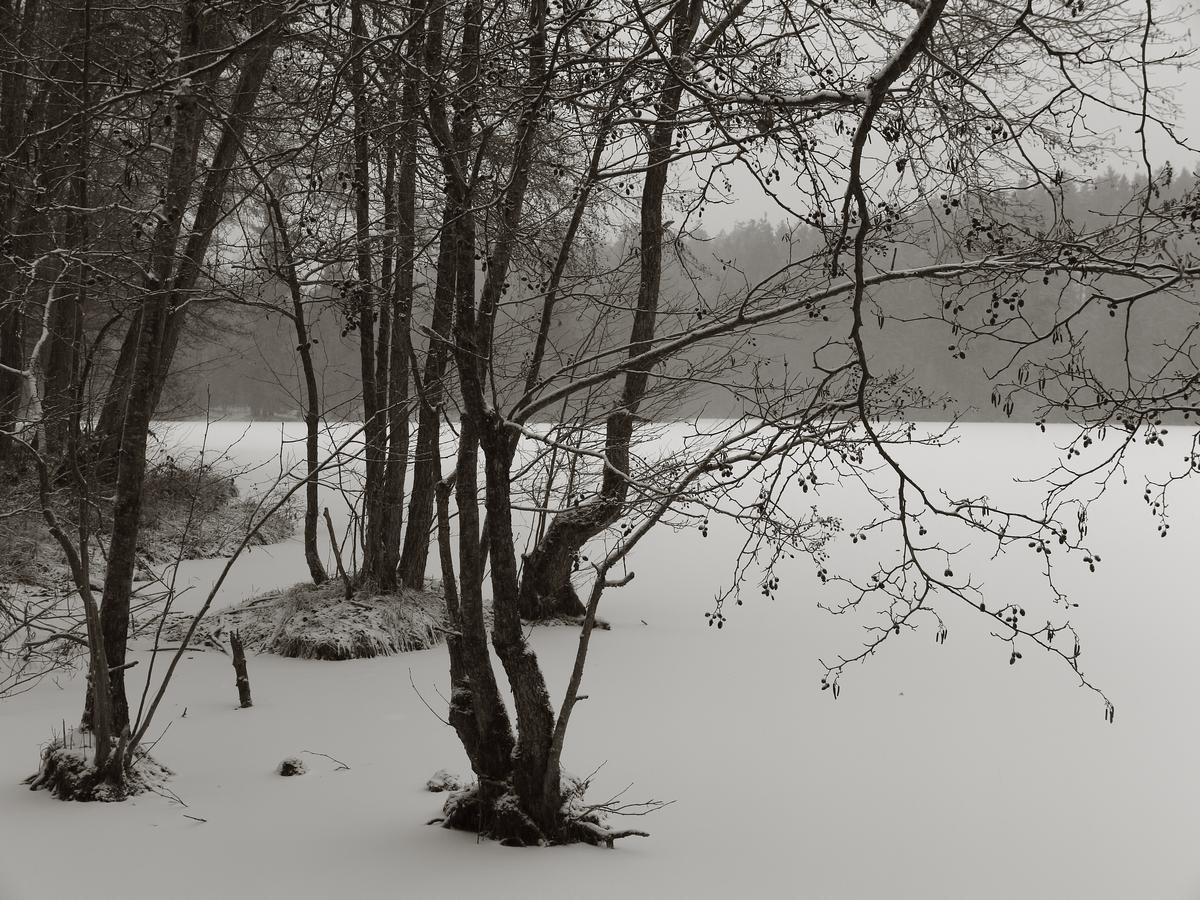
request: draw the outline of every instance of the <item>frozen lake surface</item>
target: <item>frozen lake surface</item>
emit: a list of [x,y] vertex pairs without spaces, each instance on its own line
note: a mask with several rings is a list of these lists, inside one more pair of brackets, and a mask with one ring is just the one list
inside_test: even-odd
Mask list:
[[[83,680],[63,678],[0,704],[0,900],[39,900],[83,895],[146,898],[642,897],[794,896],[816,900],[1063,898],[1067,900],[1200,899],[1200,732],[1193,698],[1200,683],[1200,607],[1195,598],[1200,496],[1186,484],[1175,497],[1171,531],[1161,540],[1142,498],[1142,471],[1188,452],[1182,431],[1162,450],[1143,449],[1092,513],[1090,543],[1105,561],[1097,574],[1064,564],[1060,584],[1081,607],[1071,613],[1085,640],[1081,666],[1117,705],[1115,725],[1061,661],[1029,650],[1015,667],[984,617],[947,603],[948,642],[937,645],[931,625],[888,642],[874,659],[847,672],[839,700],[819,690],[820,659],[857,650],[867,617],[832,616],[817,607],[838,600],[838,587],[821,585],[806,561],[786,573],[775,602],[750,592],[719,633],[703,618],[719,586],[728,582],[736,540],[718,525],[706,540],[693,529],[655,533],[632,557],[633,584],[607,594],[601,612],[613,629],[596,635],[564,760],[577,775],[598,769],[590,796],[677,801],[638,824],[653,836],[620,842],[614,853],[587,847],[516,851],[423,824],[439,814],[441,797],[421,789],[434,770],[467,768],[453,733],[426,709],[415,688],[440,712],[448,681],[445,649],[374,660],[324,664],[258,656],[249,661],[255,708],[237,711],[231,666],[220,653],[193,653],[168,695],[155,757],[178,773],[171,786],[188,807],[151,795],[113,807],[62,804],[18,784],[35,769],[38,745],[79,712]],[[1034,487],[1011,483],[1045,471],[1068,432],[1022,425],[969,425],[953,448],[909,451],[914,468],[966,493],[1034,497]],[[279,471],[280,434],[299,436],[300,426],[223,424],[209,430],[208,449],[228,448],[249,492]],[[218,605],[303,579],[306,570],[298,537],[240,560]],[[1040,585],[1032,553],[990,564],[982,548],[968,553],[991,604],[1034,603]],[[531,638],[555,691],[564,687],[577,640],[574,629],[545,628]],[[871,512],[854,491],[833,489],[803,499],[854,523]],[[196,604],[222,563],[210,561],[184,565],[185,604]],[[306,750],[337,757],[350,769],[311,754],[309,775],[284,780],[272,774],[280,759]],[[887,557],[884,541],[851,547],[847,533],[833,546],[835,561]],[[196,447],[203,429],[192,424],[160,427],[162,441]],[[324,491],[340,528],[349,520],[344,501]]]

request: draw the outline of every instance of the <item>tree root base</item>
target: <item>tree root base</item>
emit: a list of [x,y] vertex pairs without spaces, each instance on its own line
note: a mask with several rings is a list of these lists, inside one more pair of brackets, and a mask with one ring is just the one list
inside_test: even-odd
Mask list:
[[44,790],[62,801],[93,802],[118,802],[145,792],[156,792],[172,775],[171,771],[148,756],[142,756],[130,767],[119,773],[97,770],[93,764],[94,750],[86,745],[79,735],[68,734],[69,741],[64,745],[63,739],[57,739],[43,749],[38,773],[24,780],[31,790]]
[[614,830],[604,825],[605,812],[585,807],[582,802],[582,784],[564,779],[564,802],[557,820],[551,829],[543,829],[523,810],[517,797],[508,785],[493,785],[489,791],[481,791],[478,784],[450,794],[443,807],[444,818],[434,821],[446,828],[467,831],[497,841],[503,846],[514,847],[544,846],[582,843],[613,848],[615,840],[632,836],[648,836],[646,832],[635,830]]

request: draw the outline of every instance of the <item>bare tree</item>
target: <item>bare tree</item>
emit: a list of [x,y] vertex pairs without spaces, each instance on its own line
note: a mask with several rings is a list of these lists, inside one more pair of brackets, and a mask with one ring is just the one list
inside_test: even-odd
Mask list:
[[[1151,132],[1173,141],[1175,112],[1154,83],[1160,69],[1188,62],[1166,10],[1152,2],[1039,5],[1002,0],[800,3],[745,0],[493,4],[353,0],[345,9],[260,4],[230,23],[189,0],[154,19],[144,78],[111,60],[115,83],[94,81],[88,4],[54,60],[34,52],[48,18],[29,0],[3,18],[0,153],[5,162],[0,230],[0,429],[7,446],[33,452],[42,488],[63,477],[45,444],[66,442],[68,464],[79,460],[92,396],[103,395],[91,442],[117,496],[102,602],[77,578],[88,619],[95,701],[104,743],[140,744],[148,719],[130,723],[124,688],[131,580],[148,433],[191,306],[228,301],[263,310],[266,282],[283,283],[304,381],[306,549],[310,577],[327,577],[317,549],[319,385],[308,312],[317,303],[335,308],[356,340],[362,426],[361,563],[341,572],[348,589],[423,588],[434,534],[450,625],[451,719],[479,782],[447,807],[447,822],[520,843],[615,840],[563,773],[562,758],[600,601],[647,532],[663,523],[702,529],[721,516],[745,530],[731,585],[708,615],[717,628],[744,587],[772,595],[783,559],[806,555],[822,580],[842,586],[845,609],[872,607],[883,616],[860,650],[829,663],[822,686],[837,696],[845,669],[928,617],[944,641],[943,602],[963,602],[1008,644],[1012,664],[1031,646],[1058,657],[1089,687],[1054,568],[1064,558],[1095,569],[1086,531],[1087,481],[1115,471],[1133,440],[1159,443],[1166,420],[1196,413],[1196,185],[1151,162]],[[937,403],[903,349],[986,386],[997,409],[1076,421],[1080,454],[1113,433],[1119,446],[1078,468],[1068,461],[1040,507],[1022,510],[984,497],[952,497],[906,468],[902,446],[930,441],[905,420]],[[703,213],[753,188],[783,217],[788,262],[755,277],[712,279],[704,246]],[[988,601],[952,563],[959,536],[1033,550],[1046,577],[1047,624]],[[827,571],[824,548],[844,524],[793,497],[828,480],[863,483],[877,507],[853,538],[880,535],[893,553],[867,576]],[[1075,184],[1109,151],[1081,122],[1100,109],[1135,126],[1140,179],[1112,209],[1092,210]],[[582,625],[568,692],[555,704],[523,622],[567,614]],[[722,398],[722,420],[668,455],[654,452],[650,423],[697,396]],[[1179,473],[1147,490],[1164,531],[1169,487],[1200,467],[1192,453]],[[537,491],[532,535],[514,512],[524,491]],[[133,240],[115,233],[146,212]],[[783,332],[803,349],[782,354]],[[104,332],[125,326],[116,349]]]
[[[589,51],[607,54],[601,70],[612,85],[624,63],[637,69],[622,86],[623,110],[651,111],[615,139],[603,176],[641,183],[635,289],[628,336],[535,379],[506,410],[494,385],[503,376],[493,330],[525,210],[525,190],[544,119],[573,65],[546,49],[563,47],[572,24],[532,3],[525,69],[528,78],[509,167],[489,195],[470,162],[489,126],[471,97],[488,64],[478,2],[464,4],[454,79],[430,100],[430,128],[460,220],[441,242],[454,241],[458,259],[454,343],[463,406],[453,487],[459,514],[457,589],[447,595],[458,636],[451,645],[454,723],[481,781],[476,792],[448,806],[449,821],[518,842],[596,840],[602,828],[572,815],[559,761],[597,607],[621,548],[604,556],[586,606],[577,604],[569,579],[585,543],[628,515],[619,548],[667,515],[729,515],[749,531],[745,555],[766,570],[760,588],[768,594],[778,588],[772,565],[785,554],[807,552],[818,562],[833,521],[790,516],[782,489],[817,478],[819,464],[832,463],[842,478],[863,479],[877,460],[894,479],[894,489],[874,493],[882,513],[860,530],[885,533],[901,547],[900,560],[864,580],[844,576],[852,607],[878,600],[886,619],[861,652],[830,665],[823,685],[837,694],[845,666],[874,654],[885,640],[930,615],[944,633],[935,598],[959,599],[1005,631],[1014,663],[1025,641],[1063,659],[1086,685],[1068,619],[1029,627],[1017,607],[989,608],[969,579],[953,574],[945,527],[988,536],[1001,548],[1029,544],[1043,551],[1051,603],[1061,599],[1050,576],[1049,545],[1093,567],[1084,529],[1068,527],[1061,502],[1029,513],[980,498],[944,499],[908,472],[894,448],[917,439],[911,427],[885,424],[928,401],[900,374],[877,370],[871,345],[887,321],[908,318],[886,289],[925,284],[941,295],[960,358],[969,339],[1009,341],[1018,327],[1027,329],[1021,348],[1043,343],[1053,334],[1024,312],[973,328],[958,320],[974,291],[1027,278],[1032,267],[1077,278],[1132,278],[1139,298],[1193,282],[1197,270],[1186,258],[1147,262],[1144,251],[1157,225],[1147,210],[1120,220],[1121,242],[1079,233],[1065,218],[1054,160],[1089,149],[1079,135],[1054,124],[1060,115],[1099,100],[1139,116],[1143,127],[1156,120],[1143,89],[1153,67],[1151,12],[1114,4],[1101,14],[1073,8],[1065,18],[1003,3],[960,6],[934,2],[890,9],[721,7],[681,0],[654,12],[607,6],[581,26]],[[714,168],[744,164],[784,208],[803,203],[799,219],[825,236],[824,247],[754,284],[709,303],[703,320],[659,330],[675,311],[662,308],[664,204],[673,164],[684,159]],[[810,370],[751,384],[725,380],[754,418],[719,428],[698,457],[655,467],[630,453],[640,407],[652,384],[694,377],[688,355],[712,346],[735,360],[756,333],[801,319],[842,323],[814,349]],[[517,442],[547,440],[528,424],[572,395],[615,382],[621,384],[605,418],[604,452],[587,456],[603,477],[596,497],[558,513],[521,567],[514,549],[511,484]],[[519,616],[563,609],[585,616],[580,655],[568,694],[556,713]],[[498,700],[482,627],[483,543],[487,547],[494,621],[492,641],[514,697],[514,722]],[[676,181],[686,218],[720,197],[715,179],[700,177],[693,188]],[[498,210],[477,292],[475,210]],[[1120,71],[1140,73],[1134,101],[1105,94],[1102,79]],[[1033,226],[1019,191],[1040,190],[1050,210]],[[924,261],[896,266],[901,242],[920,247]],[[1076,52],[1087,62],[1082,81],[1062,60]],[[448,530],[443,526],[443,569],[450,570]],[[751,499],[731,486],[760,485]],[[1062,305],[1049,314],[1065,330]],[[721,601],[709,621],[725,622]],[[771,185],[793,171],[788,189]]]

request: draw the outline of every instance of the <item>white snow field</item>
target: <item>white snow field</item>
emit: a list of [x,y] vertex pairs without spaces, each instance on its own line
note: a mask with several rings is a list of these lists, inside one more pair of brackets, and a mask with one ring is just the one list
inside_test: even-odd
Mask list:
[[[1133,465],[1093,512],[1090,541],[1104,560],[1097,574],[1064,561],[1061,582],[1081,608],[1071,611],[1084,636],[1082,667],[1116,704],[1115,724],[1061,661],[1027,649],[1016,666],[989,622],[963,604],[946,606],[950,640],[938,646],[932,624],[888,641],[874,659],[847,672],[839,700],[820,690],[820,659],[857,650],[867,616],[831,616],[816,605],[837,600],[837,587],[820,585],[807,561],[785,576],[776,602],[751,590],[721,631],[705,626],[714,591],[729,577],[736,540],[717,524],[709,537],[663,529],[633,555],[634,582],[607,595],[601,610],[613,630],[597,633],[565,753],[568,768],[581,776],[599,768],[590,797],[673,800],[674,805],[634,823],[652,836],[621,841],[613,851],[588,847],[511,849],[424,824],[438,815],[444,795],[426,793],[424,783],[440,767],[463,773],[467,764],[453,734],[421,701],[442,712],[448,677],[444,648],[388,658],[338,663],[251,657],[254,708],[238,711],[230,660],[217,652],[190,653],[167,697],[154,756],[177,773],[170,786],[186,806],[152,794],[118,805],[62,803],[19,783],[35,769],[39,745],[80,713],[82,679],[60,678],[0,704],[0,900],[248,898],[711,898],[788,896],[816,900],[1012,900],[1181,900],[1200,897],[1200,605],[1196,601],[1200,497],[1187,486],[1176,497],[1170,535],[1161,540],[1142,497],[1142,477]],[[1030,494],[1009,479],[1035,476],[1067,432],[1019,425],[975,425],[963,427],[959,447],[909,453],[917,466],[962,488],[977,479],[994,498]],[[300,539],[254,552],[240,562],[218,603],[303,579]],[[1009,562],[989,566],[980,552],[974,568],[992,603],[1036,604],[1038,556],[1017,552]],[[556,692],[564,687],[577,637],[572,628],[541,628],[531,638]],[[279,425],[214,427],[209,445],[232,444],[238,460],[273,458]],[[853,522],[866,511],[850,491],[826,490],[816,502]],[[887,557],[881,538],[853,548],[845,535],[836,542],[839,559]],[[1183,431],[1165,450],[1140,450],[1135,463],[1183,458]],[[220,563],[188,563],[180,583],[203,585]],[[303,777],[277,777],[279,761],[299,754],[309,765]],[[169,439],[196,442],[199,428],[173,425]]]

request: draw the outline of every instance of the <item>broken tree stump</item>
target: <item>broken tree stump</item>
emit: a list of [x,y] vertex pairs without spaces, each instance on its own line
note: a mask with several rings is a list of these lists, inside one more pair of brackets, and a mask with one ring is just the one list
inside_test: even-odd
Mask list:
[[252,701],[244,646],[241,640],[239,632],[235,631],[230,634],[230,640],[233,653],[232,661],[235,672],[235,683],[238,689],[240,708],[248,708],[253,705]]

